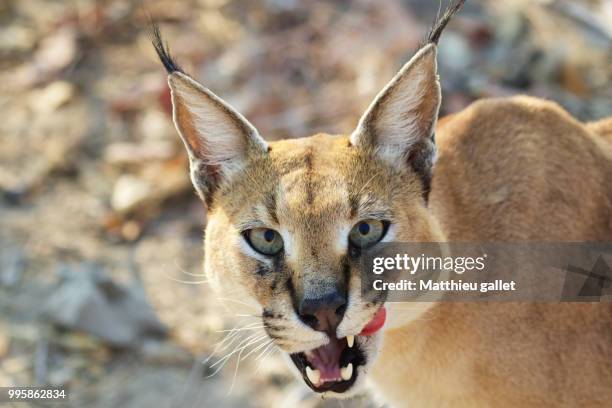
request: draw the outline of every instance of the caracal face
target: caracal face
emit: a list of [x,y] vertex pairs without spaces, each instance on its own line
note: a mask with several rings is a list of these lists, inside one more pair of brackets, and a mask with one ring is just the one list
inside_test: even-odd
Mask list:
[[[378,293],[362,293],[360,280],[362,251],[358,240],[373,239],[377,243],[395,240],[421,242],[442,240],[434,221],[427,212],[419,179],[409,170],[400,171],[382,160],[372,150],[355,147],[343,136],[317,135],[308,138],[271,143],[269,152],[251,161],[234,181],[225,186],[209,216],[206,232],[206,271],[220,293],[239,301],[250,299],[254,307],[244,312],[261,314],[267,335],[288,355],[308,385],[315,391],[349,395],[358,390],[378,352],[382,330],[368,335],[358,335],[384,305],[384,298],[377,298]],[[266,231],[273,231],[272,244],[264,243],[266,249],[282,242],[282,249],[273,257],[259,252],[256,245],[264,241]],[[399,324],[391,309],[384,328]],[[245,231],[257,231],[257,235],[245,236]],[[410,318],[404,311],[400,318]]]
[[171,58],[156,29],[156,49],[169,74],[175,123],[189,154],[192,180],[197,192],[207,205],[208,213],[205,237],[205,270],[216,293],[236,310],[243,306],[249,314],[258,316],[268,336],[285,354],[296,372],[314,392],[346,397],[359,391],[376,359],[385,331],[400,326],[422,314],[430,305],[415,305],[410,312],[394,313],[393,307],[385,307],[385,296],[362,290],[360,277],[363,254],[381,243],[393,241],[436,242],[445,240],[427,207],[435,149],[433,133],[440,104],[440,88],[437,75],[436,42],[447,21],[463,2],[458,0],[432,29],[428,41],[378,95],[364,114],[351,135],[317,135],[305,138],[267,143],[254,126],[228,104],[182,71]]

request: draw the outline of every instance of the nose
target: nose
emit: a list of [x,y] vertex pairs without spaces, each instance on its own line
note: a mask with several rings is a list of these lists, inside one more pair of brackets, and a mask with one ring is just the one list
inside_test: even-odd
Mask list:
[[298,313],[301,320],[315,330],[330,333],[335,333],[337,328],[343,317],[347,306],[347,298],[346,293],[340,290],[335,290],[319,296],[305,297],[299,302],[298,309]]

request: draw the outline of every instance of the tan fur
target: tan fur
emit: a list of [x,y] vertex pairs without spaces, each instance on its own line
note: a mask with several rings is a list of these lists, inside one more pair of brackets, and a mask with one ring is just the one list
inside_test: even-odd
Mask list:
[[[439,221],[449,241],[527,242],[532,241],[612,241],[612,145],[600,137],[612,121],[582,125],[554,103],[528,97],[479,101],[460,113],[440,122],[437,135],[439,155],[435,168],[430,205],[432,213]],[[485,407],[612,406],[612,304],[449,304],[436,304],[423,318],[402,328],[385,332],[384,344],[372,376],[385,398],[397,406],[434,407]]]
[[[345,183],[352,181],[355,189],[365,187],[369,194],[387,198],[398,215],[398,240],[435,241],[441,238],[436,218],[449,241],[513,242],[524,241],[612,241],[612,146],[553,103],[526,97],[506,99],[481,101],[440,124],[437,133],[438,152],[428,213],[418,200],[416,183],[407,175],[389,173],[375,161],[350,147],[346,138],[326,135],[271,143],[271,157],[265,166],[259,166],[242,182],[232,183],[226,196],[209,217],[207,248],[207,272],[223,271],[221,288],[240,288],[253,279],[230,270],[251,270],[255,267],[229,252],[237,249],[228,230],[240,212],[250,212],[252,203],[260,202],[267,191],[275,191],[284,200],[277,210],[280,223],[300,235],[296,240],[309,243],[296,258],[295,270],[303,271],[302,265],[316,262],[308,253],[314,247],[327,247],[329,251],[319,254],[315,268],[334,263],[340,255],[328,247],[334,233],[325,230],[331,219],[353,219],[348,208]],[[610,406],[612,398],[612,309],[610,304],[441,304],[434,305],[421,317],[402,328],[385,331],[382,348],[371,375],[377,389],[392,406],[510,406]],[[266,286],[252,282],[247,292],[256,293],[260,304],[268,305],[273,296]]]
[[[612,406],[612,304],[572,304],[430,303],[387,306],[389,317],[383,330],[368,336],[358,335],[384,302],[366,297],[360,289],[360,254],[348,245],[348,232],[360,221],[376,218],[391,225],[382,242],[466,242],[612,241],[612,119],[583,125],[554,103],[527,97],[484,100],[438,123],[436,138],[438,157],[433,169],[434,149],[432,134],[440,101],[435,44],[424,46],[376,98],[351,136],[321,134],[305,138],[266,143],[247,120],[207,89],[179,71],[170,73],[175,122],[189,152],[194,185],[209,207],[205,241],[205,270],[218,296],[233,306],[240,306],[263,321],[267,335],[286,353],[305,352],[329,343],[329,339],[357,335],[355,345],[367,358],[355,368],[355,384],[340,397],[353,395],[369,377],[384,400],[397,407],[473,407]],[[297,316],[297,303],[306,296],[321,296],[340,284],[348,290],[347,307],[335,332],[316,331]],[[244,233],[257,228],[272,229],[282,236],[284,251],[275,257],[260,254],[249,245]],[[175,69],[162,48],[162,60]]]

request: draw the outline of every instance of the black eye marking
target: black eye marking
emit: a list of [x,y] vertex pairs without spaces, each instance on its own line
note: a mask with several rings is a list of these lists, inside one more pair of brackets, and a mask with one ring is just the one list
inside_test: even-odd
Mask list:
[[277,272],[283,270],[284,266],[284,264],[283,257],[277,256],[278,257],[273,257],[272,260],[273,270]]
[[259,262],[257,263],[257,267],[256,274],[259,276],[264,276],[270,273],[271,271],[269,267],[265,264],[263,262]]
[[296,291],[294,284],[291,278],[292,277],[288,277],[285,282],[285,287],[287,291],[289,294],[292,304],[294,310],[298,310],[298,303]]
[[342,260],[342,271],[344,284],[348,287],[350,286],[350,283],[351,265],[349,260],[345,255]]

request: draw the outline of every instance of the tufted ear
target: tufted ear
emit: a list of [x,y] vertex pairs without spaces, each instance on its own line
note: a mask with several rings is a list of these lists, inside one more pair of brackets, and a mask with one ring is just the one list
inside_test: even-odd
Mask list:
[[431,169],[435,154],[435,148],[433,131],[436,123],[441,100],[440,86],[437,73],[437,63],[436,58],[437,48],[434,43],[430,43],[419,50],[376,97],[360,120],[357,128],[351,135],[352,145],[372,148],[380,158],[395,166],[410,166],[417,174],[423,183],[425,196],[428,192],[431,178]]
[[241,169],[249,156],[268,152],[268,146],[251,123],[224,101],[184,73],[178,71],[169,74],[168,81],[171,90],[174,122],[189,154],[192,181],[198,193],[208,204],[218,186]]
[[255,127],[231,106],[185,73],[172,58],[167,46],[163,42],[157,24],[152,24],[151,38],[155,49],[168,74],[168,83],[171,90],[174,123],[185,145],[190,159],[191,179],[198,194],[210,206],[214,194],[220,185],[241,170],[249,158],[262,154],[267,154],[268,145],[261,137]]
[[437,73],[437,44],[443,31],[453,16],[463,8],[465,0],[451,0],[442,16],[438,16],[427,35],[427,45],[423,46],[376,97],[366,112],[361,118],[358,126],[351,136],[352,145],[371,148],[384,160],[395,166],[410,166],[421,180],[423,187],[423,195],[426,201],[430,189],[432,168],[435,155],[434,130],[438,115],[441,99],[440,86]]

